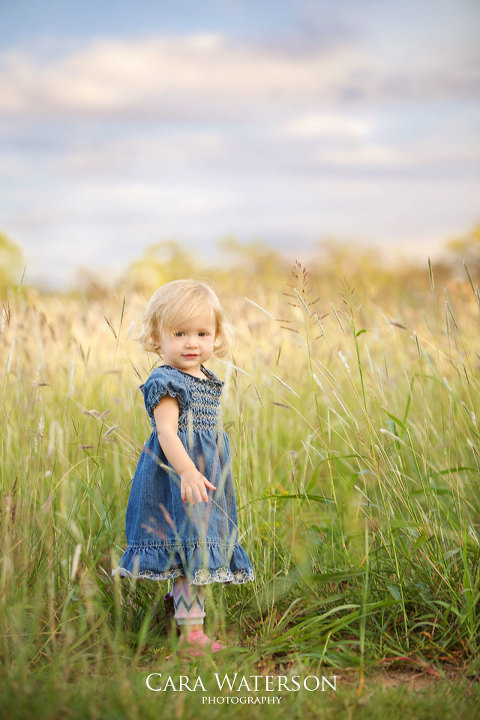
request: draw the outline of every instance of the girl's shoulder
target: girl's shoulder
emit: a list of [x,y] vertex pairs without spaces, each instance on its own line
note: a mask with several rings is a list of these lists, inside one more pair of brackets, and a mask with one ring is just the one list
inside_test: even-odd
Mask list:
[[164,365],[153,369],[144,384],[140,385],[140,389],[143,393],[147,411],[151,414],[155,406],[164,395],[169,395],[176,398],[179,402],[181,412],[185,411],[191,403],[191,395],[183,373],[179,370],[170,366]]

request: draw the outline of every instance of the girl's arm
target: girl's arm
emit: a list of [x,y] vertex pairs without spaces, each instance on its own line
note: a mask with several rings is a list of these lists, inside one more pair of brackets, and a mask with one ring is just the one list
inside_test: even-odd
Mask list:
[[195,502],[208,502],[208,496],[205,486],[215,490],[215,486],[197,470],[196,466],[189,456],[177,434],[178,428],[179,407],[176,399],[167,395],[161,398],[153,412],[155,420],[159,442],[166,457],[181,479],[181,496],[183,501],[191,504]]

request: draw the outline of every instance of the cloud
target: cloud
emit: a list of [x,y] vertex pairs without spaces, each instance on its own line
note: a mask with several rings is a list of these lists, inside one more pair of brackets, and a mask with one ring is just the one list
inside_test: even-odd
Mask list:
[[302,33],[265,42],[233,39],[221,33],[161,36],[130,40],[100,38],[66,49],[0,54],[0,125],[2,212],[4,227],[46,266],[54,265],[57,246],[69,242],[73,258],[96,263],[96,248],[111,262],[127,262],[147,243],[178,236],[192,247],[210,248],[226,232],[248,239],[260,236],[282,247],[307,245],[324,233],[384,238],[425,237],[460,225],[478,206],[474,177],[479,175],[479,114],[476,98],[480,65],[470,64],[468,54],[442,60],[415,55],[400,62],[397,54],[383,56],[376,44],[369,45],[347,28],[338,27],[331,39],[314,27],[302,44]]
[[323,42],[306,44],[303,54],[292,53],[290,47],[262,45],[234,40],[223,34],[194,34],[188,35],[151,37],[137,40],[95,39],[79,49],[53,57],[9,51],[0,56],[0,110],[13,116],[28,118],[33,112],[37,118],[71,116],[77,119],[148,120],[155,122],[211,122],[215,120],[268,116],[275,112],[288,113],[292,107],[308,111],[325,103],[338,103],[417,100],[457,95],[477,91],[480,85],[480,65],[459,59],[447,67],[431,67],[427,64],[407,65],[401,70],[384,61],[371,49],[347,38],[334,44]]
[[307,138],[338,137],[345,137],[362,138],[366,137],[371,133],[371,129],[368,123],[358,119],[331,113],[317,113],[298,116],[286,123],[283,129],[286,136]]
[[151,38],[140,41],[96,40],[80,50],[57,58],[46,60],[17,53],[6,53],[3,57],[0,78],[0,107],[6,112],[18,115],[34,112],[39,115],[76,113],[85,116],[130,118],[139,117],[166,120],[192,119],[235,116],[240,108],[249,109],[311,99],[311,94],[320,92],[322,98],[330,97],[344,75],[348,75],[363,60],[356,51],[347,51],[340,60],[334,53],[322,53],[299,59],[291,58],[288,54],[236,44],[221,35],[193,35],[189,36]]

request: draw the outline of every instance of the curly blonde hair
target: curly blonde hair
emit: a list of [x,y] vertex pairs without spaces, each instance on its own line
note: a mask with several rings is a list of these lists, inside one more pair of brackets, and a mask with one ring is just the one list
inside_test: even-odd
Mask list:
[[179,279],[167,283],[159,288],[150,299],[145,310],[142,330],[136,339],[146,351],[157,353],[161,358],[162,354],[160,342],[160,336],[162,332],[171,330],[183,321],[206,308],[211,309],[215,317],[216,335],[214,345],[214,354],[222,358],[230,351],[233,340],[233,328],[226,320],[219,300],[214,290],[204,283],[193,279]]

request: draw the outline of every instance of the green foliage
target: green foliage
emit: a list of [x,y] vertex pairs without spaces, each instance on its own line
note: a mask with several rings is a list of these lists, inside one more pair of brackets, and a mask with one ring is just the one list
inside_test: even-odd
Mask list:
[[476,280],[480,279],[480,223],[477,223],[469,232],[462,236],[452,239],[447,243],[447,247],[450,251],[455,263],[459,264],[462,263],[466,265],[471,274]]
[[5,295],[6,289],[19,286],[21,279],[21,274],[23,262],[23,257],[20,248],[16,245],[4,234],[0,232],[0,294]]
[[[340,705],[351,717],[449,717],[460,708],[468,718],[478,702],[478,686],[444,684],[420,697],[401,688],[385,692],[368,684],[376,668],[411,669],[441,678],[456,669],[478,678],[480,584],[478,456],[480,401],[478,374],[478,307],[469,283],[459,283],[447,292],[432,269],[412,285],[387,283],[370,294],[368,279],[314,274],[297,262],[289,275],[277,275],[276,287],[250,281],[247,300],[238,291],[247,276],[227,275],[219,291],[238,335],[233,362],[212,361],[212,369],[225,378],[224,421],[231,440],[241,541],[251,555],[256,572],[255,584],[243,587],[207,587],[207,628],[229,644],[227,654],[184,669],[175,656],[176,638],[166,632],[162,603],[165,583],[122,581],[109,576],[125,545],[125,511],[133,471],[150,428],[137,385],[148,375],[150,363],[129,335],[143,308],[144,294],[116,292],[87,304],[82,298],[45,297],[28,289],[14,297],[0,333],[0,377],[3,426],[0,438],[1,538],[0,613],[4,713],[11,717],[58,716],[158,717],[158,697],[147,694],[144,682],[148,671],[174,675],[219,672],[340,675],[343,679],[337,698],[306,693],[286,696],[279,707],[251,711],[259,717],[318,717],[320,706],[332,718]],[[179,717],[241,715],[245,708],[200,707],[198,693],[161,694],[162,708]]]

